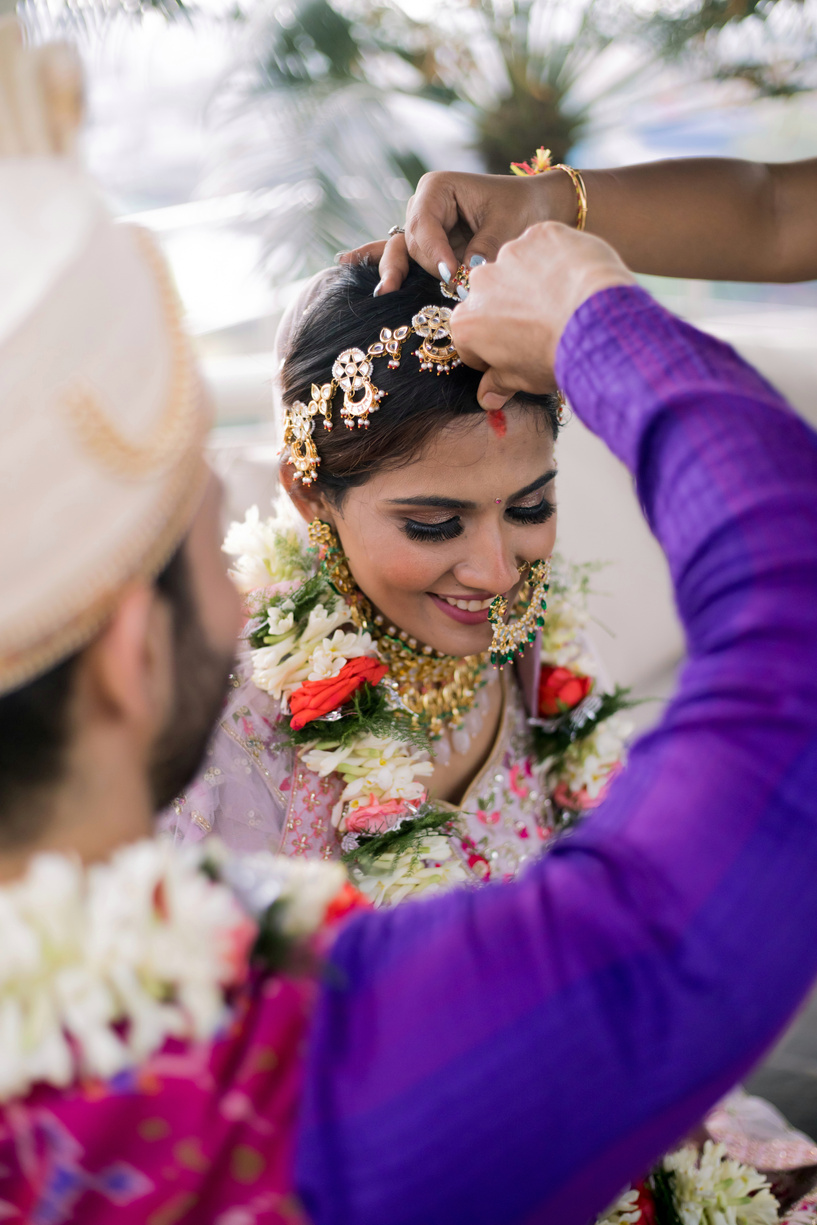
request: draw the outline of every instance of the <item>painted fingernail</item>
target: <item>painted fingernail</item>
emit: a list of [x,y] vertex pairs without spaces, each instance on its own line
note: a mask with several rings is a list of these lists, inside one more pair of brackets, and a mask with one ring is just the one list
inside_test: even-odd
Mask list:
[[462,285],[457,285],[457,294],[461,301],[463,302],[467,299],[469,290]]
[[333,258],[333,262],[335,265],[339,264],[342,257],[347,253],[343,252],[337,252]]
[[487,263],[487,258],[481,255],[477,254],[472,256],[469,262],[472,269],[480,266]]
[[442,262],[438,262],[438,272],[442,280],[447,284],[449,283],[452,275],[446,263]]
[[377,284],[373,292],[373,296],[379,296],[383,283],[381,279]]

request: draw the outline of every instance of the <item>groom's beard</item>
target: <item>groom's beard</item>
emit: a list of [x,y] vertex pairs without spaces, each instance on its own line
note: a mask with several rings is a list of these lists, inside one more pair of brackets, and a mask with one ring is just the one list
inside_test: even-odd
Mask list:
[[157,812],[167,806],[195,777],[204,759],[206,749],[225,698],[234,657],[215,650],[207,640],[195,608],[190,607],[186,617],[177,616],[175,620],[175,699],[172,712],[155,746],[150,772],[154,808]]

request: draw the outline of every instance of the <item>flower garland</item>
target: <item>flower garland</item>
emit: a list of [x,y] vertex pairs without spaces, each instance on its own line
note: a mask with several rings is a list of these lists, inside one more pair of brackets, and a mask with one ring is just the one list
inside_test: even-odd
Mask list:
[[[245,595],[250,616],[245,633],[250,645],[253,682],[281,704],[276,729],[280,742],[298,749],[302,764],[321,778],[335,774],[344,785],[331,817],[345,858],[357,886],[378,904],[395,902],[416,893],[446,888],[469,879],[467,855],[456,850],[456,814],[436,811],[427,798],[428,779],[434,770],[428,726],[402,704],[371,634],[353,624],[349,603],[299,543],[296,531],[273,519],[261,521],[254,506],[241,524],[231,526],[224,550],[238,557],[231,574]],[[554,566],[549,615],[544,628],[538,718],[532,722],[534,761],[551,804],[553,825],[560,828],[600,801],[605,787],[621,763],[626,728],[612,717],[627,704],[625,692],[603,693],[595,677],[594,662],[582,644],[590,570]]]
[[24,1095],[38,1082],[64,1088],[79,1077],[108,1079],[158,1050],[169,1037],[207,1042],[224,1025],[229,992],[243,983],[253,962],[274,970],[288,962],[294,947],[364,901],[348,884],[343,865],[259,855],[232,858],[219,844],[179,849],[159,840],[147,839],[119,849],[108,861],[85,867],[76,858],[54,853],[35,856],[22,879],[0,888],[0,929],[4,933],[0,966],[0,1101]]
[[753,1167],[730,1158],[724,1145],[706,1141],[701,1150],[687,1145],[666,1156],[645,1181],[635,1188],[627,1188],[606,1213],[598,1219],[596,1225],[694,1225],[778,1225],[778,1221],[791,1219],[784,1215],[766,1177]]

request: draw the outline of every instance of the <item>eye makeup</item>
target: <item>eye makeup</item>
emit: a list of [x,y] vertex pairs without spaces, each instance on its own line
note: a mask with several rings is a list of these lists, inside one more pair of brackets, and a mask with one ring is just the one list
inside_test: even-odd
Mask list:
[[462,534],[463,528],[461,519],[456,516],[441,523],[424,523],[409,519],[404,522],[403,530],[408,538],[413,541],[424,542],[438,542],[451,540]]
[[[453,540],[463,532],[464,528],[460,515],[455,515],[441,522],[426,523],[418,520],[405,519],[400,528],[411,541],[433,543]],[[510,522],[520,526],[535,526],[544,524],[554,515],[556,508],[554,503],[542,495],[537,503],[529,506],[512,505],[506,506],[505,516]],[[437,496],[430,496],[395,500],[395,504],[407,506],[418,505],[428,508],[441,509],[448,508],[466,511],[477,508],[475,503],[460,502]],[[552,481],[556,474],[556,470],[550,470],[529,486],[514,495],[512,501],[531,496]]]

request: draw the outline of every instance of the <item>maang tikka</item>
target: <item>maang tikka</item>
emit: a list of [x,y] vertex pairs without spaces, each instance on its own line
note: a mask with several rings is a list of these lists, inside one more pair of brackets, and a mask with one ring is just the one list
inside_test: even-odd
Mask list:
[[400,367],[403,343],[414,333],[421,341],[414,354],[419,360],[421,370],[447,374],[461,363],[451,336],[450,323],[452,311],[446,307],[427,305],[415,314],[410,325],[403,325],[395,329],[383,328],[378,341],[368,346],[366,351],[354,347],[343,350],[333,364],[331,381],[322,385],[312,384],[309,403],[296,401],[286,409],[284,421],[284,445],[289,451],[289,458],[303,484],[311,484],[316,478],[320,460],[313,437],[317,417],[322,416],[325,430],[333,428],[332,405],[338,391],[344,392],[340,416],[348,428],[368,426],[370,415],[379,409],[381,400],[387,393],[379,389],[372,380],[375,360],[387,357],[390,370]]

